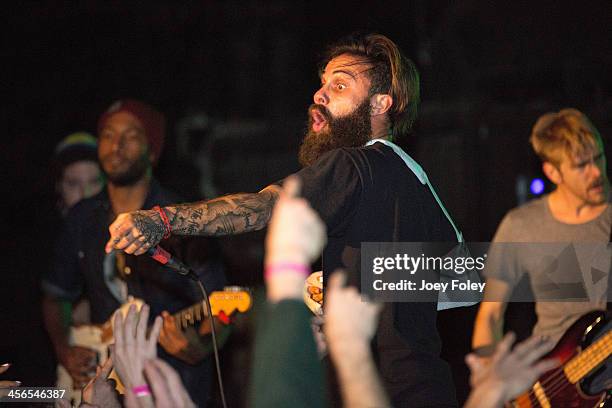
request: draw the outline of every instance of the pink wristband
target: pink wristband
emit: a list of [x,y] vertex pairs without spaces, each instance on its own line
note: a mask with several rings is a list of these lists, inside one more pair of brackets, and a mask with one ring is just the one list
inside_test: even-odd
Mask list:
[[276,264],[266,265],[264,272],[264,276],[267,280],[270,276],[279,272],[290,270],[295,271],[300,273],[306,277],[310,274],[310,267],[311,266],[297,263],[274,263]]
[[144,385],[137,386],[132,388],[132,393],[137,397],[143,397],[151,395],[151,391],[148,385],[144,383]]

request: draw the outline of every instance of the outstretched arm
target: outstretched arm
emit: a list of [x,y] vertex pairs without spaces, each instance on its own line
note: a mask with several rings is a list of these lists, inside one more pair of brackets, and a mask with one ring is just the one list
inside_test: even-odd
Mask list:
[[214,236],[227,235],[258,230],[266,226],[270,218],[272,209],[278,197],[279,186],[270,186],[258,193],[245,193],[230,195],[191,205],[181,205],[166,208],[173,233],[183,235],[205,235]]
[[[280,186],[272,185],[267,187],[258,193],[239,193],[201,202],[165,207],[163,209],[169,223],[171,232],[178,235],[198,235],[215,236],[230,235],[259,230],[266,226],[271,216],[272,209],[278,197]],[[133,212],[120,214],[109,228],[111,236],[106,246],[106,252],[116,249],[139,255],[160,242],[164,235],[165,230],[164,223],[159,212],[152,210],[142,210]]]

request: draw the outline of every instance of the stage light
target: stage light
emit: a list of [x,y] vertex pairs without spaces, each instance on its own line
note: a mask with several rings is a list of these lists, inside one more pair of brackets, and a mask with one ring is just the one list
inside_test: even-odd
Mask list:
[[543,193],[545,188],[545,184],[543,180],[540,178],[533,178],[530,184],[530,190],[533,195],[539,195]]

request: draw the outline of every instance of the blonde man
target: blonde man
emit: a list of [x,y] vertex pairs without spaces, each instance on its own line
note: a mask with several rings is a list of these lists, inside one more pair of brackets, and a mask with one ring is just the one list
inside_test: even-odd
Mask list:
[[[548,337],[556,342],[570,325],[586,312],[606,308],[610,263],[610,256],[600,252],[609,240],[612,215],[608,198],[609,185],[606,173],[606,161],[602,141],[598,131],[584,114],[575,109],[564,109],[556,113],[548,113],[540,117],[533,128],[530,141],[535,153],[540,157],[544,174],[556,186],[553,192],[512,210],[505,216],[496,232],[485,269],[487,280],[485,299],[493,300],[481,304],[476,320],[472,344],[476,348],[494,345],[502,339],[504,312],[513,287],[524,274],[528,274],[536,303],[537,322],[533,330],[534,334]],[[582,294],[545,302],[547,287],[544,280],[550,278],[550,268],[546,270],[546,265],[567,266],[575,259],[571,278],[584,283]],[[557,258],[544,258],[551,252],[557,251]]]

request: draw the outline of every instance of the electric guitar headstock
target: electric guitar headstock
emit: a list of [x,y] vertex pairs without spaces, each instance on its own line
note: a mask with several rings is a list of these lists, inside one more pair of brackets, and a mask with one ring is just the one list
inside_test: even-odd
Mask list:
[[225,324],[229,324],[229,317],[236,312],[243,313],[249,310],[252,305],[251,291],[247,288],[236,286],[225,287],[223,291],[216,291],[209,294],[209,299],[212,311],[213,312],[209,314],[207,304],[203,301],[193,305],[174,314],[178,327],[185,328],[198,322],[211,315],[216,317]]

